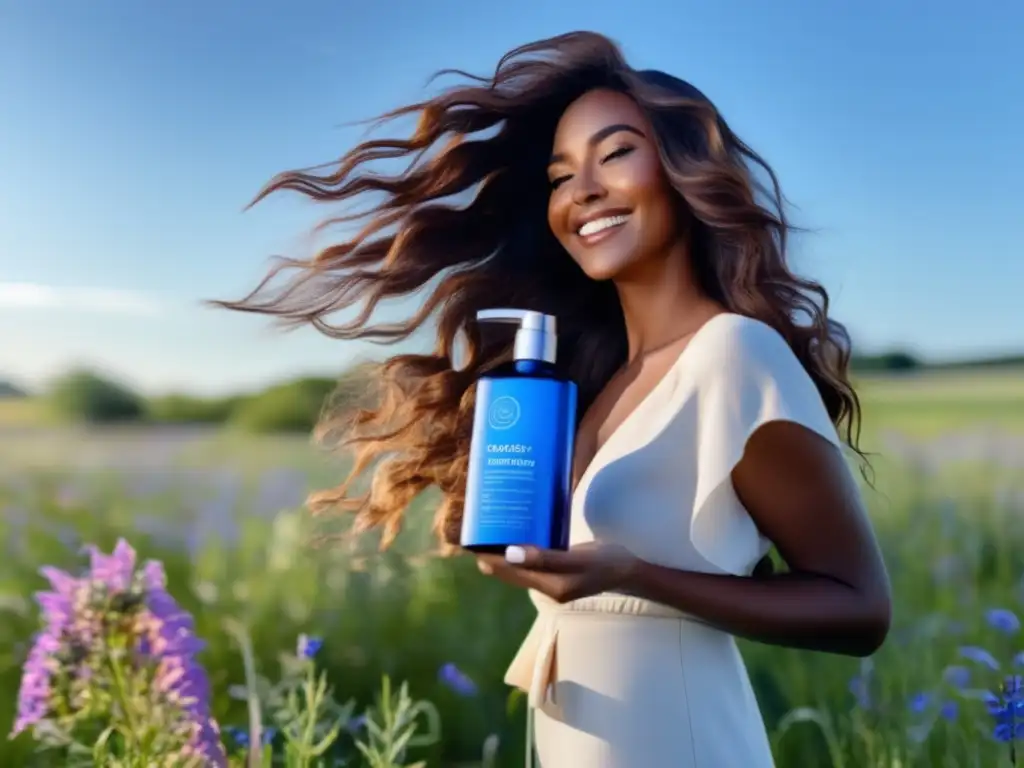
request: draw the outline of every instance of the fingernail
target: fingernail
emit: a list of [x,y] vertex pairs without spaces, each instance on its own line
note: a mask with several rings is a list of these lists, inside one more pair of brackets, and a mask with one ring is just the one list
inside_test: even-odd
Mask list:
[[506,561],[513,564],[521,564],[525,562],[526,556],[526,552],[524,548],[519,546],[510,546],[506,548],[505,557]]

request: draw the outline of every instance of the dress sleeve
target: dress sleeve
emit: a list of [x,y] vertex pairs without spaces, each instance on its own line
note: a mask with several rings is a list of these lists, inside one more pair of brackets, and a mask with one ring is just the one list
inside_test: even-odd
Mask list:
[[810,429],[840,449],[842,444],[815,385],[782,336],[765,323],[736,316],[714,329],[715,333],[702,340],[694,367],[697,382],[697,480],[690,529],[691,544],[706,561],[726,573],[745,576],[761,554],[756,554],[759,532],[733,491],[731,473],[742,457],[749,437],[762,425],[775,421],[789,421]]

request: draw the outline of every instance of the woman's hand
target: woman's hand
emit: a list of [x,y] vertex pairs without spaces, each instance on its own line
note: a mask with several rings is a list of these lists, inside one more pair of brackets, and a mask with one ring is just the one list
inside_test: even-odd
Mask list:
[[495,554],[481,554],[476,556],[480,571],[513,585],[538,591],[559,603],[564,603],[604,592],[617,590],[628,581],[639,560],[622,546],[592,542],[574,547],[567,551],[545,550],[532,547],[509,547],[504,556]]

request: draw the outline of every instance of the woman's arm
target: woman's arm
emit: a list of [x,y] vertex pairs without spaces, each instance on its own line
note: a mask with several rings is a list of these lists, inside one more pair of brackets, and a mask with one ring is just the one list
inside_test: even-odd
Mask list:
[[768,643],[859,656],[872,654],[883,643],[890,625],[891,599],[889,580],[857,487],[840,452],[820,436],[792,422],[774,421],[759,428],[749,440],[743,457],[731,474],[735,492],[763,534],[771,540],[789,567],[789,572],[760,578],[736,577],[680,571],[640,561],[623,571],[620,590],[674,607],[733,634]]
[[724,631],[766,643],[857,656],[869,655],[878,649],[886,637],[890,623],[891,601],[888,577],[856,486],[840,450],[813,432],[792,422],[774,421],[760,427],[748,441],[744,455],[731,474],[735,491],[764,535],[773,541],[791,570],[787,573],[758,577],[707,574],[673,569],[640,560],[619,545],[597,542],[579,545],[565,552],[512,546],[505,555],[477,554],[480,570],[514,585],[539,591],[558,602],[567,602],[604,592],[624,592],[673,607]]

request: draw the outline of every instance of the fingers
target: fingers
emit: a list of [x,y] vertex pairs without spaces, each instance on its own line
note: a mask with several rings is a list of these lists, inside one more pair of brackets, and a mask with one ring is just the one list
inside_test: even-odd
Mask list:
[[481,573],[488,575],[493,575],[497,569],[505,565],[504,559],[497,555],[476,555],[477,566]]
[[523,569],[556,573],[577,573],[585,568],[586,563],[579,557],[571,551],[545,550],[530,546],[512,546],[507,548],[505,556],[506,562]]
[[480,572],[504,582],[513,586],[530,589],[535,588],[535,579],[532,573],[511,565],[506,562],[504,557],[500,555],[477,555],[477,566]]
[[[483,573],[513,586],[539,592],[561,604],[586,593],[585,577],[576,566],[574,574],[526,567],[523,563],[512,564],[500,555],[483,554],[476,556],[478,569]],[[542,550],[536,550],[532,557],[527,557],[527,562],[535,562],[546,568],[568,568],[561,552],[550,553]],[[518,558],[518,553],[513,553],[513,559]]]

